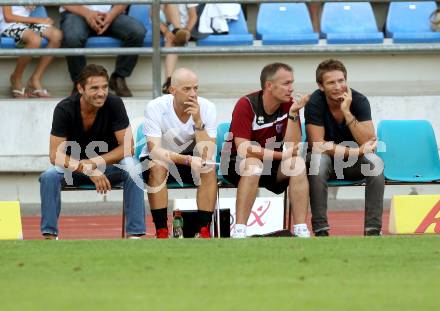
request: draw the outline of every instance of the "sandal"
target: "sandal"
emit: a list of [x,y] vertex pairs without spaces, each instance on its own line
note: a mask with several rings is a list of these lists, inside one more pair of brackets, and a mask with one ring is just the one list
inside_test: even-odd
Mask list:
[[26,93],[24,86],[23,88],[19,89],[11,89],[11,94],[13,98],[20,99],[26,98],[28,97]]
[[28,94],[27,92],[28,97],[35,98],[50,98],[52,97],[50,93],[45,89],[34,89],[30,87],[28,87]]

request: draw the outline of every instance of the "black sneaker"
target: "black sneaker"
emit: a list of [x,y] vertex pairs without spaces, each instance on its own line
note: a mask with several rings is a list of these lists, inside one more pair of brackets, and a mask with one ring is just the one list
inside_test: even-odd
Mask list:
[[380,229],[370,228],[371,229],[366,229],[364,232],[364,236],[381,236],[382,234],[381,230]]
[[321,230],[314,232],[315,237],[328,237],[329,235],[329,234],[328,230],[324,229],[325,230]]
[[44,240],[58,240],[58,236],[54,234],[44,233],[43,236]]

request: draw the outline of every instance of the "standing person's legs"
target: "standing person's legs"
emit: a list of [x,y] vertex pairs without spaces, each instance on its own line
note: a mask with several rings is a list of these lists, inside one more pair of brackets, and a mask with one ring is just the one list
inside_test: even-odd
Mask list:
[[278,168],[277,177],[277,182],[280,183],[288,178],[289,182],[289,186],[288,190],[290,205],[292,210],[294,226],[293,230],[295,235],[301,237],[310,237],[310,232],[309,232],[306,224],[306,220],[309,203],[309,184],[307,178],[305,161],[300,157],[294,157],[282,161]]
[[124,200],[123,205],[125,210],[127,222],[126,223],[126,232],[128,236],[140,236],[145,235],[145,209],[144,198],[143,183],[139,161],[131,157],[126,157],[120,161],[121,168],[111,165],[106,167],[105,174],[112,184],[112,185],[121,181],[123,182]]
[[[61,15],[60,27],[64,34],[63,38],[63,42],[62,46],[65,48],[83,48],[85,45],[92,31],[83,17],[67,12],[63,12]],[[66,58],[71,79],[75,83],[77,80],[81,71],[86,65],[86,60],[85,56],[80,55],[78,56],[66,56]]]
[[308,176],[310,191],[310,202],[312,217],[312,227],[316,236],[324,236],[328,235],[328,230],[330,229],[327,218],[327,210],[328,188],[327,183],[333,173],[333,161],[331,157],[324,153],[309,154],[307,156],[307,160],[309,168],[308,172]]
[[[31,96],[33,95],[37,97],[50,97],[50,94],[45,90],[44,90],[41,82],[43,74],[48,66],[53,60],[53,56],[41,56],[38,64],[34,71],[29,79],[27,84],[31,92]],[[44,27],[47,26],[38,24],[33,26],[35,26],[37,31],[42,33],[40,34],[48,40],[47,48],[60,48],[63,35],[61,31],[54,27]]]
[[376,154],[370,153],[359,158],[355,165],[348,168],[344,169],[344,178],[351,180],[360,180],[364,178],[366,179],[365,197],[365,212],[364,231],[365,235],[380,235],[382,226],[383,201],[384,193],[384,180],[383,169],[384,165],[383,162]]

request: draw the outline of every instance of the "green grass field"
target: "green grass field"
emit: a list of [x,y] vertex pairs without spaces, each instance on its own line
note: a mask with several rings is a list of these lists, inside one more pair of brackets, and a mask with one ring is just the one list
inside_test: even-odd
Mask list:
[[0,241],[0,310],[205,310],[412,310],[438,310],[440,285],[440,236],[407,237],[302,239],[275,238],[236,240],[161,240],[123,241]]

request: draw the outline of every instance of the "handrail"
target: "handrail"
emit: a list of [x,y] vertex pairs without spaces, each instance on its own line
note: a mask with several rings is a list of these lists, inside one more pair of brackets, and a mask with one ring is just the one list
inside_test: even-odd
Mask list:
[[[343,54],[377,54],[385,52],[395,54],[410,53],[420,53],[427,54],[440,52],[440,44],[376,44],[359,46],[353,45],[339,45],[293,46],[257,46],[205,47],[183,47],[161,48],[160,43],[160,30],[158,26],[160,22],[159,16],[160,4],[165,3],[238,3],[247,4],[271,2],[299,2],[303,3],[318,2],[366,2],[364,0],[269,0],[0,0],[0,5],[39,5],[58,6],[64,4],[79,4],[83,5],[90,4],[151,4],[153,33],[152,47],[126,48],[69,48],[47,49],[0,49],[0,56],[20,56],[29,55],[33,56],[52,55],[56,56],[79,55],[152,55],[152,66],[153,98],[161,95],[161,54],[183,54],[187,55],[206,54],[320,54],[338,53]],[[377,3],[398,2],[409,1],[407,0],[371,0],[367,2]]]

